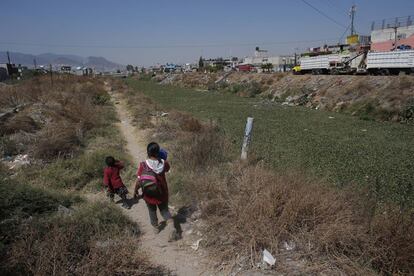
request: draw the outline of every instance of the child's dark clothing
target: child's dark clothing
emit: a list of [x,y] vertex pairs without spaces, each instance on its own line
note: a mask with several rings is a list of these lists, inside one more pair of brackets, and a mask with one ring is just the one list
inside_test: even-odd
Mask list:
[[103,181],[104,185],[108,187],[107,193],[108,197],[112,200],[114,199],[114,195],[117,194],[120,196],[123,201],[123,207],[129,207],[126,196],[128,193],[128,191],[126,187],[123,183],[120,174],[120,170],[124,167],[122,163],[118,161],[117,161],[114,166],[109,166],[104,169],[104,177]]
[[115,194],[119,195],[123,200],[124,196],[126,198],[127,193],[128,195],[128,191],[126,187],[122,187],[117,189],[112,190],[108,188],[107,192],[107,196],[111,199],[111,202],[114,198]]
[[166,202],[164,202],[158,205],[154,205],[147,203],[146,203],[148,208],[151,226],[157,227],[158,225],[157,208],[157,206],[160,211],[161,215],[165,221],[166,221],[172,218],[168,208],[168,203]]

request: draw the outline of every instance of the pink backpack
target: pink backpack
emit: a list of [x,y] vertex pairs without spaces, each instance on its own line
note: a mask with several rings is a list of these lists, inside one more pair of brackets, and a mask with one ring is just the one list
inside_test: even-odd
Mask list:
[[148,196],[158,198],[162,195],[162,191],[160,187],[158,179],[158,175],[144,162],[142,162],[143,169],[142,173],[140,177],[140,182],[143,193]]

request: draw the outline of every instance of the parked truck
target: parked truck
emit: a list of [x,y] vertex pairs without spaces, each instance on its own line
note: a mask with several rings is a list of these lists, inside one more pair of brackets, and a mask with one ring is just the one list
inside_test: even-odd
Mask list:
[[330,72],[331,68],[331,62],[333,63],[337,63],[341,61],[341,56],[338,54],[326,54],[328,55],[309,56],[305,56],[301,57],[300,62],[300,70],[298,70],[299,68],[293,69],[303,74],[307,73],[318,74],[326,74]]
[[300,65],[293,68],[293,72],[296,74],[304,74],[308,73],[317,74],[350,74],[357,73],[360,66],[363,62],[364,56],[364,52],[347,52],[343,53],[311,56],[302,56],[300,60]]
[[399,50],[384,52],[375,52],[369,51],[353,52],[338,54],[334,54],[310,56],[303,56],[300,60],[300,65],[293,68],[293,73],[298,74],[304,74],[308,73],[317,74],[360,74],[383,75],[398,75],[401,71],[407,74],[414,73],[414,50]]
[[395,50],[397,51],[381,52],[368,52],[366,62],[366,69],[369,74],[376,75],[398,75],[401,71],[407,74],[414,73],[414,50]]

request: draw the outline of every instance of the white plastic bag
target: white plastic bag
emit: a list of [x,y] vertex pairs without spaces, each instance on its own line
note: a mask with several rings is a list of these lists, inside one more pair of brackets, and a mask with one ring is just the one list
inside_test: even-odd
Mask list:
[[272,255],[267,249],[264,249],[263,252],[263,262],[264,262],[272,266],[276,263],[276,260]]

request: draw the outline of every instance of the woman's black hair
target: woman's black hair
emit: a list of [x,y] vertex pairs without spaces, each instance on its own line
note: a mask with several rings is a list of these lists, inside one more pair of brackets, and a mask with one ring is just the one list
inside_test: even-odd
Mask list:
[[112,167],[114,166],[116,161],[115,162],[115,158],[111,156],[107,156],[105,159],[105,162],[107,166]]
[[147,153],[148,157],[154,157],[158,159],[159,159],[159,155],[160,147],[157,142],[152,142],[148,144],[147,149]]

